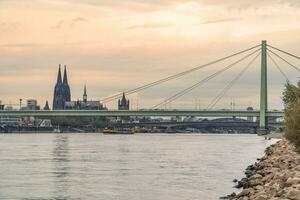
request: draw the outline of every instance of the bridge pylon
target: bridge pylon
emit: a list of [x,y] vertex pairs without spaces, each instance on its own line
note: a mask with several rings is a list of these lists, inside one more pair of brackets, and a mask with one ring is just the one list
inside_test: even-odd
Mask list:
[[268,102],[268,98],[267,91],[268,93],[267,86],[267,41],[265,40],[263,40],[261,46],[261,73],[260,92],[260,108],[259,127],[258,134],[263,135],[268,133],[267,124],[267,120]]

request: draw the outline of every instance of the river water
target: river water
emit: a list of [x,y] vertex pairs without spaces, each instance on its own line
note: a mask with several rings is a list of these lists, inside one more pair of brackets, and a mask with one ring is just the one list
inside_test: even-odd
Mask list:
[[80,134],[0,134],[0,199],[49,200],[75,200],[86,199],[109,200],[200,200],[216,199],[234,191],[232,180],[242,178],[244,169],[263,155],[264,149],[274,141],[267,141],[255,135],[243,134],[236,135],[190,134],[146,134],[124,135]]

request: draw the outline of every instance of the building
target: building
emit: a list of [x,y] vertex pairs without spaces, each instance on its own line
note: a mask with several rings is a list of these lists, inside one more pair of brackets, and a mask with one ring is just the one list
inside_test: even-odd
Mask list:
[[52,127],[52,124],[50,119],[35,119],[35,123],[34,121],[35,125],[37,125],[39,127]]
[[22,122],[21,118],[17,117],[5,117],[1,116],[0,119],[0,124],[3,125],[21,125],[22,123]]
[[28,99],[26,102],[26,106],[20,108],[20,110],[40,110],[40,106],[38,104],[37,100],[33,99]]
[[70,88],[68,82],[67,72],[66,65],[64,67],[64,74],[63,79],[62,81],[61,71],[61,67],[59,64],[59,69],[58,73],[57,80],[54,90],[53,105],[53,110],[60,110],[64,109],[65,105],[65,102],[67,102],[71,101],[71,97]]
[[49,104],[47,100],[43,109],[44,110],[50,110]]
[[38,106],[37,100],[33,99],[29,99],[28,101],[27,99],[27,105],[25,109],[28,110],[40,110],[40,106]]
[[129,110],[130,103],[129,100],[126,99],[125,94],[123,91],[123,95],[121,100],[118,100],[118,110]]
[[3,106],[2,101],[0,101],[0,110],[4,110],[4,104]]
[[108,109],[99,102],[101,101],[96,101],[88,100],[87,93],[86,84],[84,87],[83,97],[82,100],[72,101],[67,101],[66,100],[64,109],[69,110],[105,110]]
[[[8,117],[0,116],[0,125],[21,125],[22,123],[21,118],[17,117]],[[0,100],[0,110],[13,110],[12,106],[9,106],[5,107]]]
[[[248,116],[247,119],[248,121],[253,122],[254,122],[254,118],[250,116]],[[255,109],[252,107],[247,107],[247,111],[252,111]]]

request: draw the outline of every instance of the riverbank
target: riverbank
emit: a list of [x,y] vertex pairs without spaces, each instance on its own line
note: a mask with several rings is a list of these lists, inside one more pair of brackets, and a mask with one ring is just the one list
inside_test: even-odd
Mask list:
[[234,193],[222,199],[243,200],[271,200],[283,199],[300,200],[300,154],[296,152],[295,147],[287,141],[288,140],[283,139],[272,145],[265,150],[265,156],[258,160],[259,162],[249,166],[247,168],[245,171],[246,177],[239,181],[235,180],[237,188],[244,188],[238,195]]

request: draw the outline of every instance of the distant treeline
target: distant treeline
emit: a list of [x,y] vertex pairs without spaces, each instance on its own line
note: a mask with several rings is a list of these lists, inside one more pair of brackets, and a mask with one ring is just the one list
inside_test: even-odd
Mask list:
[[286,138],[296,146],[299,152],[300,152],[300,80],[297,85],[294,85],[289,82],[286,83],[285,89],[283,93],[283,100],[285,108],[285,121],[286,125],[285,134]]
[[108,122],[109,122],[108,118],[104,117],[50,117],[47,118],[51,119],[52,123],[54,126],[57,125],[65,127],[76,127],[78,128],[87,126],[98,127],[103,127],[107,126]]

